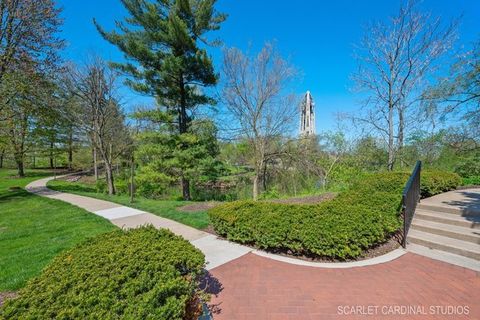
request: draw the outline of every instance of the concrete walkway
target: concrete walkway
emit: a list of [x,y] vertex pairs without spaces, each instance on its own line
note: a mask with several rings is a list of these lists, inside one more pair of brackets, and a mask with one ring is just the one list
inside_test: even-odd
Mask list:
[[430,206],[437,207],[441,207],[453,213],[460,210],[462,214],[466,216],[471,215],[480,214],[480,188],[471,188],[469,189],[463,189],[451,191],[439,194],[429,198],[424,199],[420,202],[424,207]]
[[211,234],[150,213],[111,202],[83,196],[60,192],[48,189],[45,184],[54,178],[50,177],[34,181],[26,186],[26,190],[32,193],[42,196],[67,202],[82,208],[95,214],[103,217],[120,228],[134,228],[145,225],[150,224],[158,228],[165,228],[185,238],[204,253],[207,263],[206,269],[210,270],[249,253],[295,265],[307,266],[319,268],[347,268],[360,267],[388,262],[398,258],[406,252],[402,249],[397,249],[384,255],[373,258],[360,261],[337,263],[311,262],[268,253],[221,239]]
[[400,250],[396,250],[384,256],[358,262],[333,264],[309,262],[266,253],[219,239],[215,236],[149,213],[101,200],[53,191],[45,187],[50,178],[36,181],[27,186],[27,190],[39,195],[68,202],[104,217],[119,227],[130,228],[148,224],[161,228],[166,228],[188,239],[205,254],[209,272],[204,284],[207,291],[213,295],[209,307],[214,319],[256,319],[441,319],[480,319],[480,305],[477,300],[480,295],[480,273],[475,271]]
[[150,224],[158,228],[165,228],[183,237],[188,240],[205,254],[207,265],[206,269],[209,270],[239,257],[251,251],[251,248],[243,246],[227,241],[219,239],[213,235],[182,224],[172,220],[163,218],[147,212],[106,201],[83,196],[70,194],[51,190],[46,187],[47,182],[54,178],[50,177],[35,181],[26,186],[26,190],[38,195],[67,202],[103,217],[115,225],[121,228],[133,228],[145,225]]

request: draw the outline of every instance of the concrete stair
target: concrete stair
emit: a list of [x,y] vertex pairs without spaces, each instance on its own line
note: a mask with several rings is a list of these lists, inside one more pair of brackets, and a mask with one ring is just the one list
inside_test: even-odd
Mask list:
[[478,216],[471,215],[467,217],[456,214],[449,213],[438,211],[433,211],[422,209],[417,208],[413,219],[430,221],[450,225],[468,228],[476,229],[480,230],[480,215]]
[[408,246],[408,251],[417,254],[433,259],[441,261],[455,265],[467,268],[480,272],[480,262],[477,260],[454,254],[444,251],[433,249],[420,245],[415,244],[411,242]]
[[476,270],[480,270],[480,211],[474,210],[466,210],[450,206],[446,206],[431,204],[424,204],[420,203],[417,207],[407,238],[407,249],[412,252],[430,257],[436,259],[464,266]]
[[476,244],[480,244],[480,229],[476,229],[465,227],[453,225],[449,225],[444,223],[434,222],[428,220],[414,219],[411,228],[415,230],[447,237],[473,243]]

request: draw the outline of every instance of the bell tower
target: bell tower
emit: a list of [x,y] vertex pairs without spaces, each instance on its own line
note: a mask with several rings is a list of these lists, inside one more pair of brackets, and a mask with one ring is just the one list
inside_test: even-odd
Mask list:
[[301,108],[301,115],[300,132],[300,136],[310,136],[315,135],[315,114],[314,110],[315,105],[312,97],[309,90],[307,91],[302,101]]

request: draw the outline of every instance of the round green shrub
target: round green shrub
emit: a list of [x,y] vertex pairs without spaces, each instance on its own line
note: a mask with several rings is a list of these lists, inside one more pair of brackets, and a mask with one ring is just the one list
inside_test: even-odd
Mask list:
[[198,277],[205,263],[203,254],[184,239],[166,230],[157,230],[151,226],[127,231],[119,230],[93,238],[58,256],[42,273],[19,292],[19,297],[7,302],[0,311],[0,318],[7,319],[187,319],[199,305]]

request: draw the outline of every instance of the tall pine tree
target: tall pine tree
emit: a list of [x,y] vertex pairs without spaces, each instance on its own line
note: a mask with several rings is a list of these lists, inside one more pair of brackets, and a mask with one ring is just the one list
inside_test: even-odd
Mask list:
[[[95,22],[98,30],[105,39],[119,48],[127,59],[127,63],[112,63],[113,67],[130,76],[126,83],[137,92],[149,94],[156,98],[159,107],[154,110],[137,114],[140,118],[157,124],[161,121],[173,135],[181,135],[188,134],[193,119],[192,110],[200,105],[215,104],[214,100],[199,88],[213,86],[219,81],[212,62],[205,49],[198,46],[200,42],[207,45],[216,44],[207,40],[205,36],[209,31],[218,30],[227,16],[217,12],[214,7],[216,0],[121,0],[129,15],[123,22],[116,21],[118,31],[107,32]],[[187,174],[180,172],[184,200],[190,200],[190,182]],[[188,142],[179,147],[189,149]]]

